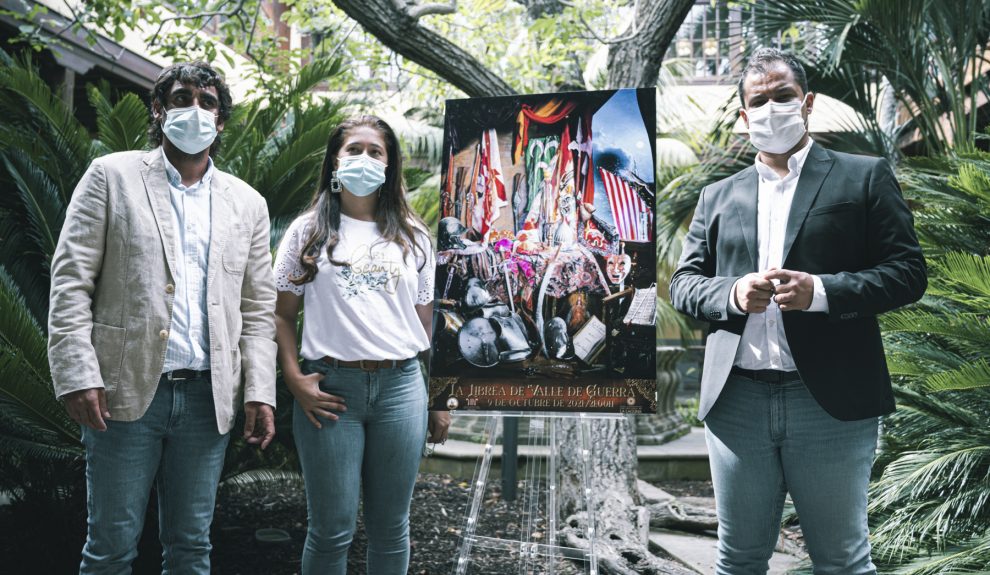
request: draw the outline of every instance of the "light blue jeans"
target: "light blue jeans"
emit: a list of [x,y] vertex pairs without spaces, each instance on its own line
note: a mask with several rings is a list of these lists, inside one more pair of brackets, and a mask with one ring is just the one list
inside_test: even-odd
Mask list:
[[353,537],[361,492],[363,487],[363,514],[368,540],[366,573],[377,575],[406,575],[409,559],[409,509],[426,435],[427,413],[426,387],[417,360],[410,359],[393,368],[367,372],[357,368],[335,368],[320,361],[305,361],[303,367],[304,373],[320,372],[326,375],[320,386],[323,391],[345,398],[347,408],[337,421],[321,420],[322,429],[315,429],[295,403],[293,418],[293,429],[306,487],[308,514],[308,529],[302,559],[302,574],[346,574],[348,549]]
[[717,575],[765,575],[779,532],[786,492],[791,494],[816,575],[861,575],[877,573],[870,556],[867,519],[867,489],[878,436],[878,418],[842,422],[825,413],[801,381],[770,384],[731,374],[722,393],[705,420],[718,518],[718,556],[716,570]]
[[80,574],[127,574],[136,555],[152,485],[157,487],[160,538],[163,548],[162,574],[208,574],[210,570],[210,531],[217,488],[229,435],[218,433],[210,379],[168,381],[163,376],[148,411],[138,420],[131,422],[107,420],[107,430],[102,433],[83,426],[82,440],[86,448],[88,507],[88,530],[80,568]]

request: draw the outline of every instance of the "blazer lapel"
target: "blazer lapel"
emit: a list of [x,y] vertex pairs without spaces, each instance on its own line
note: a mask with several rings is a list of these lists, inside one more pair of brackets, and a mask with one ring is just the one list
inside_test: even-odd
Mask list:
[[758,271],[757,221],[758,177],[755,168],[749,168],[739,173],[733,186],[734,202],[736,211],[743,233],[751,262],[750,270]]
[[161,148],[157,148],[144,155],[144,165],[141,172],[152,210],[162,241],[168,267],[173,279],[175,276],[175,231],[173,225],[169,186],[165,170]]
[[795,192],[787,222],[781,262],[786,266],[789,252],[805,220],[807,215],[817,196],[827,175],[832,168],[833,160],[819,144],[813,143],[800,175]]
[[211,195],[211,223],[210,244],[208,258],[208,275],[207,286],[211,286],[218,269],[222,264],[222,257],[225,244],[230,235],[231,228],[234,224],[230,216],[235,213],[232,196],[227,181],[218,170],[214,169],[210,187]]

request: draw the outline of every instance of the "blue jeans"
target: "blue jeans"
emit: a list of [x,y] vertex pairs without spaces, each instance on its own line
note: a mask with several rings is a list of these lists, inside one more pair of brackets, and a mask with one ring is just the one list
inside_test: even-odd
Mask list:
[[393,368],[367,372],[357,368],[336,368],[319,361],[305,361],[303,373],[321,372],[327,375],[320,384],[321,390],[345,398],[347,408],[337,421],[322,420],[322,429],[315,429],[295,403],[293,418],[293,429],[306,487],[308,514],[308,529],[302,559],[302,573],[345,575],[347,565],[347,554],[355,529],[360,496],[363,487],[363,512],[368,541],[366,573],[377,575],[406,575],[409,559],[409,509],[426,435],[427,411],[427,392],[417,359],[410,359]]
[[217,487],[230,434],[218,434],[210,379],[168,381],[163,376],[148,411],[138,420],[131,422],[107,420],[107,430],[103,433],[83,426],[82,440],[86,448],[88,507],[88,531],[80,568],[80,574],[127,574],[136,555],[152,485],[157,487],[160,537],[163,548],[162,574],[208,574],[210,570],[210,533]]
[[718,518],[718,555],[716,573],[720,575],[765,574],[779,534],[781,517],[786,493],[791,493],[816,575],[860,575],[877,573],[870,556],[867,519],[867,489],[878,436],[878,418],[842,422],[825,413],[801,381],[770,384],[731,374],[723,391],[705,420]]

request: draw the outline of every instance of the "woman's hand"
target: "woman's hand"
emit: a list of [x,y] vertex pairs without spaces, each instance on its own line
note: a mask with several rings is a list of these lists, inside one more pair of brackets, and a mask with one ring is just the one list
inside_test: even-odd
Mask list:
[[326,375],[319,373],[285,377],[287,385],[303,412],[312,424],[318,429],[323,428],[317,416],[333,421],[339,418],[333,411],[341,412],[346,411],[346,407],[344,398],[323,392],[319,387],[319,382],[323,380]]
[[435,443],[443,443],[447,440],[451,417],[449,411],[430,411],[428,421],[428,442]]

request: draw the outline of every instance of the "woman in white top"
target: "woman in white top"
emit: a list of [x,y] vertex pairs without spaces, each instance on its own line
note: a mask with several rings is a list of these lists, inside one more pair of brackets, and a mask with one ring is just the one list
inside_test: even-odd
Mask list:
[[[366,572],[377,575],[406,574],[409,558],[409,508],[426,434],[432,442],[445,441],[450,417],[444,412],[427,414],[427,393],[417,356],[430,348],[435,259],[426,227],[406,203],[398,141],[390,126],[375,116],[360,116],[341,123],[329,136],[319,187],[309,209],[292,223],[282,241],[274,266],[278,290],[276,313],[278,356],[286,382],[294,397],[293,429],[306,486],[309,524],[302,560],[302,573],[346,574],[347,551],[354,533],[359,501],[363,488],[364,520],[369,541]],[[305,301],[300,365],[297,360],[297,317]]]

